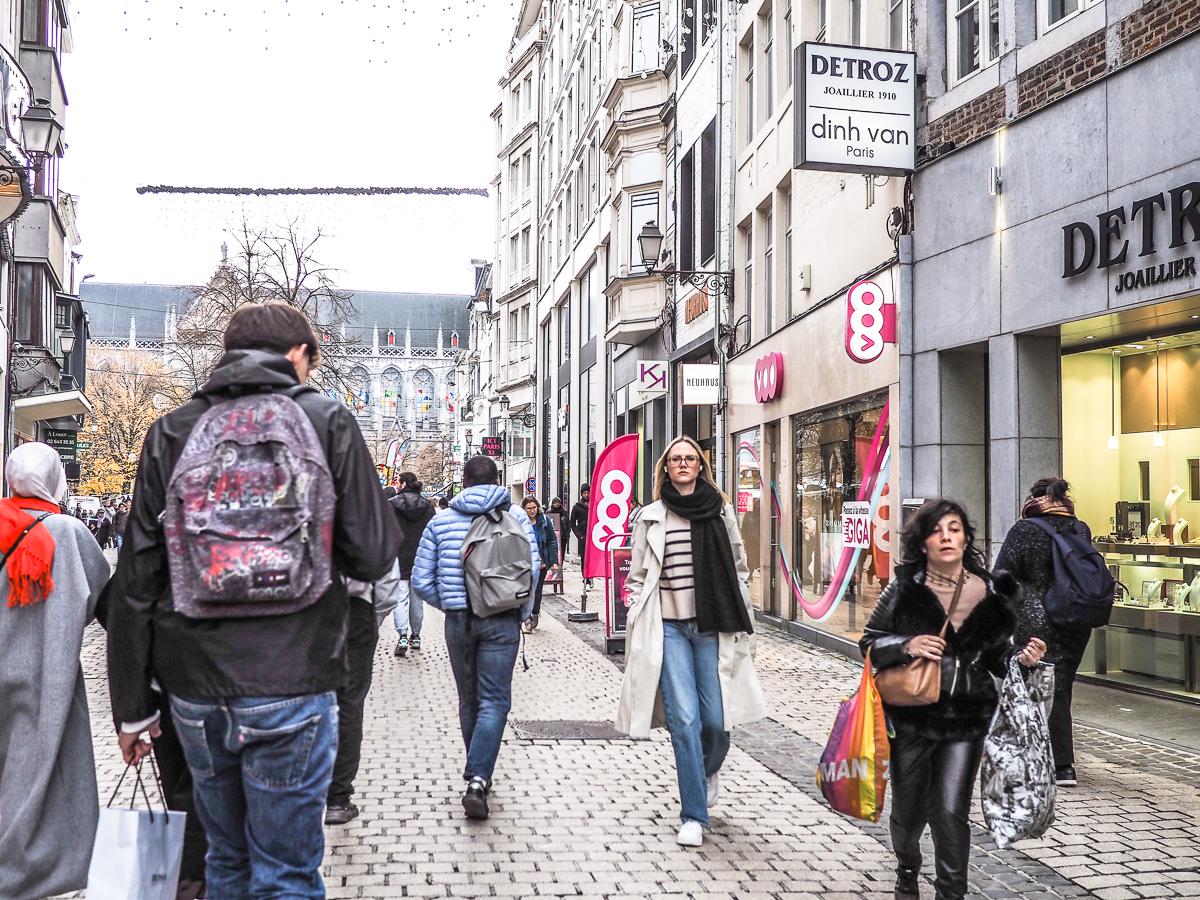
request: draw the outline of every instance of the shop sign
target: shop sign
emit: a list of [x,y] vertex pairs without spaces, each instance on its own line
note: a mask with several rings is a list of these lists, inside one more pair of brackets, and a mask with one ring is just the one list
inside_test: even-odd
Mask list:
[[719,401],[719,367],[715,364],[684,364],[680,366],[682,382],[682,405],[688,406],[699,405],[717,405]]
[[698,339],[712,334],[714,309],[710,296],[706,289],[692,291],[676,300],[675,315],[675,342],[677,347],[685,347]]
[[737,513],[748,513],[752,504],[753,496],[750,491],[737,491]]
[[842,513],[842,526],[843,546],[847,548],[869,549],[871,544],[871,519],[870,502],[843,502]]
[[499,457],[503,456],[503,440],[502,436],[481,436],[481,454],[493,457]]
[[776,399],[782,394],[783,386],[784,362],[782,352],[772,352],[760,358],[756,363],[754,377],[754,384],[755,398],[758,403],[765,403]]
[[688,297],[685,302],[684,320],[685,324],[690,324],[701,316],[709,311],[710,307],[710,303],[708,294],[706,290],[699,290]]
[[[1200,243],[1200,182],[1192,182],[1137,200],[1127,209],[1123,206],[1098,214],[1096,227],[1087,222],[1074,222],[1063,226],[1063,278],[1071,278],[1082,274],[1094,265],[1101,271],[1125,264],[1130,250],[1130,240],[1123,236],[1127,227],[1137,224],[1138,259],[1158,254],[1155,224],[1157,212],[1169,219],[1170,249],[1177,249],[1191,243]],[[1196,255],[1190,256],[1119,272],[1113,284],[1114,292],[1120,293],[1180,279],[1194,279],[1197,275]]]
[[915,168],[916,131],[915,53],[812,42],[804,42],[796,51],[796,85],[795,164],[796,168],[895,175],[906,175]]
[[73,462],[78,460],[78,432],[60,429],[45,429],[43,442],[57,450],[63,462]]
[[667,395],[668,389],[668,376],[669,366],[666,360],[643,360],[638,363],[638,379],[637,390],[640,395],[640,402],[643,403],[651,399]]
[[608,589],[606,627],[606,638],[623,637],[627,631],[628,608],[632,601],[626,582],[632,566],[632,548],[612,546],[610,553],[610,569],[608,575]]
[[860,281],[847,292],[847,314],[845,344],[848,355],[855,363],[866,364],[876,361],[883,353],[886,344],[896,344],[896,311],[895,304],[886,300],[883,288],[873,281]]

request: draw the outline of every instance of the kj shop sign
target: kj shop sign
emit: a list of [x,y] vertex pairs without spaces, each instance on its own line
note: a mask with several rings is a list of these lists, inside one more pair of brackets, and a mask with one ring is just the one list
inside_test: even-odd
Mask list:
[[795,160],[796,168],[904,176],[915,169],[916,132],[915,53],[805,41],[796,51]]

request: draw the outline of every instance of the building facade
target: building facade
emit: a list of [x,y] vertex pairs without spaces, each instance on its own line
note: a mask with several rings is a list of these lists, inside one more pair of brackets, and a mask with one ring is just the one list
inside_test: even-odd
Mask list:
[[1192,378],[1200,347],[1200,145],[1186,117],[1166,113],[1200,87],[1195,62],[1200,51],[1200,5],[1190,2],[998,0],[990,18],[966,11],[982,29],[979,44],[958,44],[960,13],[943,3],[918,1],[916,15],[925,25],[918,48],[927,91],[922,103],[928,159],[914,175],[913,299],[902,327],[901,473],[909,496],[956,495],[972,510],[994,554],[1036,479],[1060,473],[1072,482],[1080,516],[1090,527],[1124,590],[1108,627],[1096,630],[1081,672],[1131,689],[1200,697],[1200,554],[1191,520],[1200,522],[1200,430]]

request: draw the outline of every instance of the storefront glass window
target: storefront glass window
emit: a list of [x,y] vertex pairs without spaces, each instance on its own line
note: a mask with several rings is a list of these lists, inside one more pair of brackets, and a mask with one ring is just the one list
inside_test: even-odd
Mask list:
[[1200,385],[1200,332],[1066,355],[1062,360],[1063,475],[1071,484],[1078,517],[1087,523],[1119,586],[1109,626],[1095,630],[1079,672],[1084,675],[1138,690],[1195,698],[1200,689],[1200,500],[1193,488],[1194,461],[1200,458],[1200,408],[1195,401]]
[[[793,618],[850,640],[857,639],[891,573],[889,511],[883,454],[874,453],[884,399],[880,396],[793,417],[795,491],[791,589],[793,593],[785,607],[791,609]],[[885,482],[876,492],[879,496],[872,519],[871,547],[858,551],[843,549],[842,508],[846,501],[857,501],[864,481],[872,482],[877,471]]]
[[735,502],[738,520],[745,547],[751,573],[750,590],[753,605],[759,610],[763,610],[763,566],[760,549],[762,545],[761,536],[762,520],[761,507],[763,500],[761,460],[761,433],[758,427],[735,434],[734,442],[736,457],[737,474]]

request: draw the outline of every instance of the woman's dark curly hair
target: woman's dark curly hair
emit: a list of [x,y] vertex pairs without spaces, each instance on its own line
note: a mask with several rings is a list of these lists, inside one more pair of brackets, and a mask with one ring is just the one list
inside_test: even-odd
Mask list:
[[934,532],[938,523],[945,515],[956,515],[962,523],[965,537],[964,566],[967,570],[982,577],[988,574],[985,555],[975,542],[976,533],[963,506],[955,501],[943,498],[927,500],[916,512],[901,536],[901,564],[916,569],[925,565],[924,543]]

